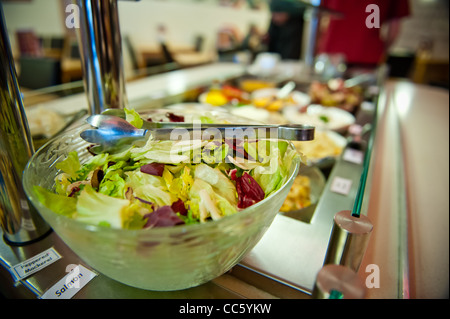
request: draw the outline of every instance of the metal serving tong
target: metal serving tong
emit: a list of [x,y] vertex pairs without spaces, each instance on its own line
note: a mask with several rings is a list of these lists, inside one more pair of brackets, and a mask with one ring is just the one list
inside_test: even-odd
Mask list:
[[156,140],[202,139],[206,137],[207,139],[228,138],[234,139],[245,138],[250,139],[263,138],[280,139],[298,141],[306,141],[313,140],[315,129],[313,126],[292,124],[278,125],[226,124],[208,124],[177,122],[152,122],[144,121],[142,128],[138,129],[125,120],[119,111],[111,111],[120,116],[110,115],[111,112],[106,111],[102,114],[92,115],[85,120],[96,129],[84,130],[80,135],[83,139],[91,143],[100,144],[91,148],[91,152],[98,154],[104,152],[115,153],[130,145],[142,140],[146,140],[151,136]]

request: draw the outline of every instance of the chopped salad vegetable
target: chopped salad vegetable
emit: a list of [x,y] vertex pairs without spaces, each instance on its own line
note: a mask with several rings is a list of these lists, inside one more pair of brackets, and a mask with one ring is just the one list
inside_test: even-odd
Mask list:
[[[133,146],[118,154],[105,153],[93,156],[81,164],[76,152],[69,153],[66,159],[56,165],[61,173],[56,177],[54,192],[35,185],[36,192],[42,204],[55,212],[86,223],[113,228],[132,229],[139,229],[174,226],[184,224],[202,223],[232,215],[266,198],[278,190],[287,181],[290,164],[300,157],[295,149],[288,148],[286,141],[253,140],[175,141],[170,140],[158,141],[151,138],[142,146]],[[141,119],[134,110],[126,110],[126,120],[137,126],[142,126]],[[176,121],[181,120],[179,115],[169,117]]]

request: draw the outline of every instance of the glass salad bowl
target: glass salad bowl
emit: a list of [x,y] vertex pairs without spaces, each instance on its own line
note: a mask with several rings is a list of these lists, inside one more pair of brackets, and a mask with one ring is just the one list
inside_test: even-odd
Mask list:
[[[92,156],[86,148],[90,145],[80,137],[80,132],[91,127],[85,123],[51,140],[42,147],[33,155],[24,171],[23,178],[24,189],[30,200],[45,220],[68,246],[88,265],[100,273],[127,285],[147,290],[164,291],[180,290],[200,285],[221,275],[238,263],[257,243],[271,224],[284,201],[299,170],[300,159],[291,161],[286,168],[288,173],[284,184],[267,198],[232,215],[224,217],[218,220],[195,224],[132,230],[93,225],[67,217],[50,209],[40,201],[35,186],[40,186],[51,191],[55,186],[55,177],[60,174],[57,164],[67,158],[70,152],[76,151],[81,163]],[[296,149],[290,142],[287,149]]]

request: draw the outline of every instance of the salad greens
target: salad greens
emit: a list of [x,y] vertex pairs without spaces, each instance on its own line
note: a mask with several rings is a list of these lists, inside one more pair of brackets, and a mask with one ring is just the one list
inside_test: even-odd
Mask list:
[[[135,145],[118,154],[105,153],[90,157],[86,162],[81,163],[76,152],[69,153],[66,159],[55,165],[61,172],[56,178],[54,190],[50,191],[39,186],[34,187],[41,203],[56,213],[90,224],[114,228],[133,229],[174,226],[181,224],[202,223],[232,215],[262,200],[275,192],[286,182],[290,165],[299,159],[300,155],[294,149],[288,148],[288,142],[277,140],[222,140],[158,141],[151,138],[142,146]],[[126,120],[138,127],[142,126],[143,119],[133,110],[126,110]]]

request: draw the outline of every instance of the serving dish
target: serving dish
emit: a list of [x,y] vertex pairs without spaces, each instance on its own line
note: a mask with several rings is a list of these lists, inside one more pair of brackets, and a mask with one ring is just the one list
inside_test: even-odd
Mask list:
[[309,94],[313,103],[322,105],[328,107],[336,107],[353,113],[359,106],[363,100],[363,88],[359,86],[346,87],[346,81],[340,78],[334,78],[325,83],[315,81],[310,85]]
[[277,99],[277,93],[281,90],[278,88],[267,88],[254,91],[251,96],[252,104],[259,108],[263,108],[267,109],[271,111],[280,111],[286,107],[294,105],[300,107],[304,107],[308,105],[311,100],[308,94],[298,91],[292,91],[286,98],[282,99]]
[[82,109],[72,114],[63,114],[47,108],[41,105],[37,106],[26,108],[26,112],[29,128],[35,150],[40,147],[51,138],[61,133],[78,121],[88,113],[86,109]]
[[316,104],[307,106],[306,110],[300,106],[287,106],[282,111],[283,116],[291,123],[300,124],[308,124],[313,125],[320,130],[332,130],[341,133],[345,133],[350,126],[355,123],[355,117],[350,113],[337,107],[326,107]]
[[[88,265],[99,272],[122,283],[142,289],[162,291],[180,290],[200,285],[221,275],[238,263],[257,243],[273,221],[287,195],[300,166],[299,160],[293,160],[288,168],[287,182],[269,197],[237,213],[215,221],[198,224],[135,230],[110,228],[84,223],[56,213],[43,204],[38,198],[34,186],[40,186],[51,190],[54,186],[54,179],[60,172],[56,165],[64,160],[71,151],[76,151],[81,161],[85,161],[91,156],[87,149],[88,144],[79,136],[90,125],[81,125],[53,139],[47,143],[32,156],[23,174],[23,184],[27,196],[42,216],[65,243]],[[155,110],[148,113],[160,116],[166,114],[168,110]],[[217,117],[222,116],[230,121],[235,120],[231,115],[226,116],[218,112]],[[293,150],[293,145],[289,144],[289,149]]]
[[165,106],[165,109],[176,111],[180,111],[184,113],[184,114],[189,113],[198,115],[203,113],[210,112],[214,115],[218,112],[227,112],[227,110],[222,107],[218,106],[213,106],[207,103],[201,102],[200,103],[194,102],[183,102],[185,103],[180,103],[172,104]]
[[315,139],[312,141],[303,142],[301,143],[293,142],[298,151],[302,153],[306,158],[306,163],[309,165],[315,165],[320,166],[324,163],[328,163],[330,160],[333,161],[340,155],[347,144],[347,139],[341,135],[333,131],[325,130],[315,130]]
[[286,213],[294,211],[300,211],[308,207],[317,203],[325,186],[326,180],[323,174],[317,166],[311,166],[301,165],[300,171],[296,178],[284,203],[280,210],[282,213]]
[[198,98],[199,102],[204,104],[216,106],[235,105],[244,105],[249,103],[250,95],[246,92],[241,89],[231,85],[224,83],[220,85],[218,84],[213,85],[209,90],[204,92],[200,94]]

